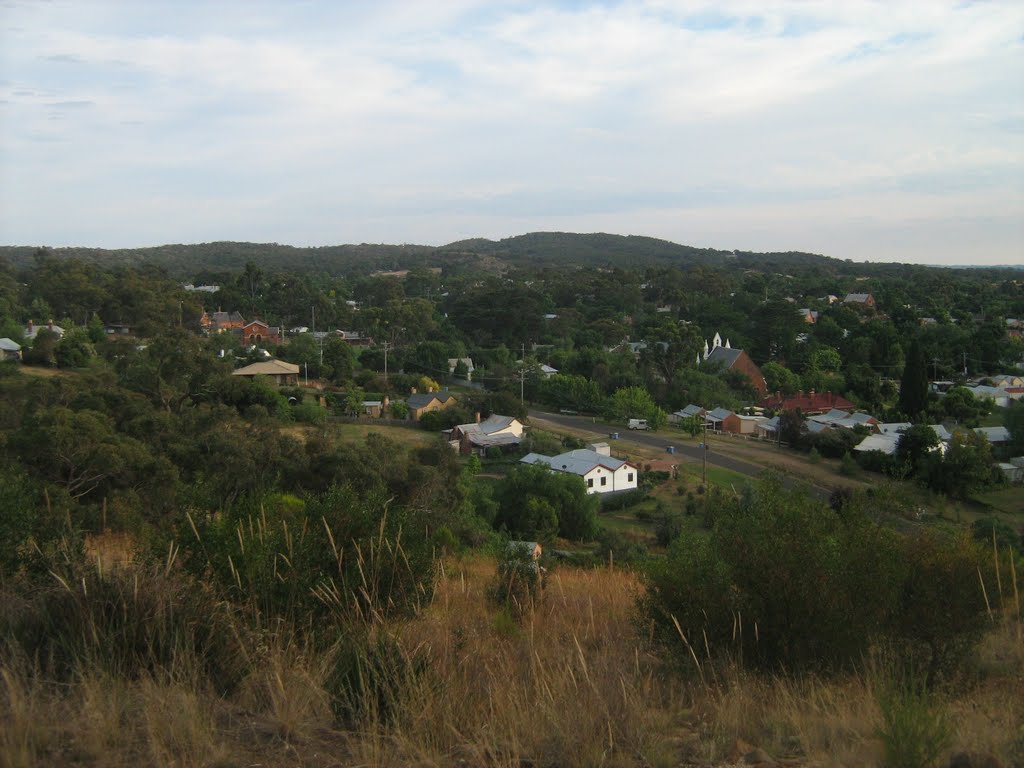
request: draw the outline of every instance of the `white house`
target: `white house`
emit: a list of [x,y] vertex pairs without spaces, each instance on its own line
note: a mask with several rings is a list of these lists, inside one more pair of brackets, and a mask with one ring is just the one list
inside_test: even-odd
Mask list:
[[22,347],[11,339],[5,337],[0,339],[0,360],[20,360],[22,356]]
[[472,381],[472,375],[475,369],[472,359],[467,357],[468,358],[449,358],[448,361],[449,375],[454,375],[457,367],[460,362],[464,364],[467,370],[466,377],[468,381]]
[[546,466],[555,471],[575,474],[583,479],[588,494],[605,493],[637,489],[639,471],[637,467],[626,461],[611,457],[607,444],[593,444],[590,448],[573,450],[552,457],[534,453],[530,453],[521,459],[522,463]]
[[34,341],[41,330],[48,330],[56,334],[59,338],[63,337],[65,332],[63,328],[54,324],[51,319],[45,326],[36,326],[32,320],[30,320],[24,330],[24,338],[29,341]]

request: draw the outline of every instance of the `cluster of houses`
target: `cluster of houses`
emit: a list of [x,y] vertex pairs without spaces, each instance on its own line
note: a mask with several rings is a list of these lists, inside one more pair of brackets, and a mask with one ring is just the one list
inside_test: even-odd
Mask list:
[[[868,432],[853,450],[860,452],[874,451],[894,456],[901,434],[912,426],[910,422],[884,423],[870,414],[857,410],[853,402],[833,393],[817,393],[812,391],[787,397],[777,394],[762,400],[750,415],[737,413],[724,408],[708,410],[692,404],[670,415],[669,422],[678,424],[695,419],[707,429],[727,434],[746,435],[772,440],[779,437],[779,415],[769,418],[762,413],[767,409],[775,412],[800,410],[804,418],[804,428],[807,433],[816,434],[832,429],[849,429],[862,428]],[[1005,445],[1011,439],[1006,426],[975,428],[974,432],[982,436],[993,446]],[[1024,481],[1024,456],[999,465],[1005,476],[1012,481]],[[940,450],[944,450],[954,436],[943,424],[930,425],[940,442]]]
[[[240,337],[243,346],[260,346],[281,344],[285,332],[278,326],[273,326],[257,318],[246,321],[238,311],[229,312],[219,310],[211,313],[204,312],[200,320],[201,325],[208,333],[233,333]],[[314,336],[321,339],[338,338],[355,347],[371,347],[374,339],[357,331],[338,330],[315,332]],[[290,334],[295,335],[309,332],[308,327],[297,327],[290,330]]]

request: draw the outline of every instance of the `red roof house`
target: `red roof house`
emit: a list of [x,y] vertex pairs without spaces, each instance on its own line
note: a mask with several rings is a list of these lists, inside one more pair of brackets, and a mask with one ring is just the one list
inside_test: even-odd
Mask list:
[[845,398],[830,392],[817,393],[812,390],[808,393],[800,392],[796,395],[787,397],[777,393],[762,400],[758,405],[762,408],[769,409],[775,412],[798,409],[807,416],[826,413],[832,410],[840,410],[852,412],[856,409],[856,405]]

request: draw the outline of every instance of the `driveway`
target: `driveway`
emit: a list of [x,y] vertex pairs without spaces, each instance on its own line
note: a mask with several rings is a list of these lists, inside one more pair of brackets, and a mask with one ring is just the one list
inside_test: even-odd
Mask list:
[[[631,442],[665,451],[669,446],[674,446],[676,455],[690,458],[697,462],[701,462],[703,451],[701,447],[646,431],[630,430],[623,426],[596,421],[591,417],[560,414],[529,409],[530,417],[573,429],[608,434],[617,432],[620,436],[619,442],[626,444]],[[707,451],[707,461],[709,465],[724,468],[751,478],[755,478],[765,471],[765,467],[718,453],[712,448]],[[811,484],[810,491],[815,497],[827,502],[831,494],[831,489]],[[799,484],[795,478],[785,477],[784,482],[788,488]]]

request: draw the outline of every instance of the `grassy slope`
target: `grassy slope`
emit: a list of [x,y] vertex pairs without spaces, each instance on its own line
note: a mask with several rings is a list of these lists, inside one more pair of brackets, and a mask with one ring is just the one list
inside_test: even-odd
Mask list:
[[[638,577],[622,570],[561,568],[550,573],[542,601],[519,625],[494,609],[484,595],[496,568],[490,559],[448,561],[431,606],[416,618],[381,625],[377,631],[396,637],[405,654],[418,660],[422,671],[385,696],[387,717],[374,697],[369,718],[357,727],[343,728],[331,717],[325,694],[329,657],[273,639],[253,657],[244,685],[225,698],[195,680],[187,663],[175,675],[131,680],[88,669],[67,686],[46,686],[34,676],[31,663],[6,666],[0,681],[0,766],[58,764],[92,766],[155,764],[238,766],[258,763],[285,766],[490,766],[504,768],[537,765],[622,767],[737,764],[731,755],[736,738],[765,750],[788,765],[876,765],[880,756],[872,673],[831,680],[752,676],[700,650],[679,668],[671,665],[634,622],[634,602],[643,585]],[[938,699],[952,721],[953,748],[993,752],[1008,764],[1021,758],[1024,705],[1018,684],[1024,669],[1024,646],[1008,624],[995,629],[978,655],[977,679]]]

